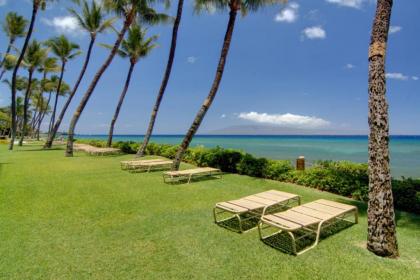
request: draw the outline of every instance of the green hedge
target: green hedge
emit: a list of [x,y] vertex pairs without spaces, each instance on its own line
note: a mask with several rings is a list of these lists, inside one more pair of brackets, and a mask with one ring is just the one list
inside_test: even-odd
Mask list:
[[[184,157],[184,161],[199,166],[208,166],[218,168],[225,172],[242,174],[250,176],[294,183],[317,189],[334,193],[359,200],[367,201],[368,197],[368,168],[367,164],[356,163],[347,161],[318,161],[304,171],[296,171],[291,162],[287,160],[271,160],[264,158],[257,158],[250,154],[241,151],[230,149],[225,149],[220,147],[210,148],[206,148],[202,146],[196,146],[188,149]],[[403,178],[400,180],[392,180],[395,208],[420,214],[420,179],[416,180],[409,178]],[[146,149],[146,155],[155,155],[173,159],[178,148],[177,145],[162,144],[150,143]],[[123,153],[135,154],[139,146],[136,142],[114,142],[113,147],[121,149]],[[78,141],[99,147],[105,147],[105,141],[91,140],[80,140]]]

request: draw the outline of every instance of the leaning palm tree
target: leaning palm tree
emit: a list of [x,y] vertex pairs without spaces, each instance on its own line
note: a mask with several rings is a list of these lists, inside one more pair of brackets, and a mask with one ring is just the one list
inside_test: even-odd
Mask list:
[[75,127],[96,86],[100,79],[111,63],[117,53],[125,34],[133,22],[137,21],[140,23],[155,24],[167,21],[170,19],[167,15],[158,13],[148,5],[153,0],[104,0],[105,7],[109,10],[114,12],[123,19],[123,25],[111,50],[107,58],[95,75],[87,90],[77,108],[71,120],[68,132],[67,145],[65,156],[73,156],[73,147]]
[[[70,89],[69,85],[62,80],[61,76],[59,77],[55,75],[53,75],[50,79],[50,83],[54,84],[55,94],[54,103],[50,120],[48,128],[48,131],[51,131],[52,127],[54,123],[54,117],[56,113],[58,104],[59,97],[61,96],[65,96],[70,93]],[[59,88],[59,91],[56,90]]]
[[102,33],[111,28],[116,19],[116,18],[105,19],[105,14],[101,5],[98,5],[96,1],[92,1],[91,6],[85,1],[83,1],[82,13],[78,14],[74,9],[69,9],[69,12],[76,18],[80,28],[81,28],[90,34],[90,41],[85,60],[76,82],[59,115],[51,131],[43,148],[51,148],[56,134],[57,133],[65,114],[74,96],[75,95],[82,80],[89,64],[92,50],[98,34]]
[[368,213],[368,234],[367,249],[377,255],[394,258],[398,256],[398,248],[397,244],[395,216],[393,204],[393,199],[389,161],[389,133],[388,106],[386,98],[386,90],[385,59],[393,0],[377,0],[377,7],[372,29],[369,53],[369,125],[370,129],[369,140],[369,190]]
[[204,9],[214,8],[222,10],[229,9],[229,19],[219,60],[214,80],[212,86],[208,95],[197,114],[192,124],[184,138],[177,152],[172,166],[172,170],[178,170],[181,161],[185,152],[189,146],[200,125],[212,103],[217,93],[223,74],[234,29],[236,19],[238,11],[241,11],[243,15],[246,15],[248,11],[255,11],[267,5],[288,2],[285,0],[227,0],[229,1],[221,0],[196,0],[195,7],[197,11]]
[[6,16],[5,22],[3,25],[3,29],[9,38],[9,42],[5,53],[3,59],[0,64],[0,71],[1,69],[0,77],[0,81],[7,69],[2,67],[5,65],[7,55],[9,55],[12,47],[17,38],[25,37],[25,32],[27,24],[27,20],[23,17],[14,12],[9,12]]
[[45,42],[45,45],[51,49],[52,53],[56,55],[61,61],[61,66],[60,75],[57,86],[55,103],[53,113],[52,111],[51,124],[50,129],[48,134],[52,133],[51,132],[52,126],[55,122],[55,118],[58,96],[60,93],[64,74],[66,65],[69,60],[73,59],[82,53],[79,50],[80,46],[76,44],[69,41],[64,35],[60,35],[60,36],[52,38]]
[[[120,97],[113,117],[110,125],[107,143],[107,147],[111,147],[112,143],[113,134],[114,128],[116,122],[122,105],[129,87],[132,74],[135,66],[140,58],[146,57],[150,52],[153,48],[154,49],[157,45],[153,43],[157,40],[157,36],[146,38],[146,29],[143,29],[136,24],[134,24],[129,28],[127,39],[123,40],[121,44],[121,47],[118,52],[119,56],[123,58],[128,58],[130,63],[128,72],[123,90],[120,95]],[[111,46],[105,45],[108,48],[112,48]]]
[[28,81],[24,99],[24,105],[23,120],[21,132],[21,137],[19,141],[19,146],[23,146],[22,145],[26,132],[28,117],[28,109],[31,92],[32,81],[34,72],[40,67],[42,66],[43,62],[47,57],[47,53],[48,53],[47,49],[43,48],[41,44],[34,40],[29,45],[25,54],[23,62],[24,67],[28,69]]
[[[42,93],[47,92],[48,94],[44,106],[43,104],[43,109],[40,113],[40,115],[36,123],[37,139],[38,140],[39,140],[40,128],[43,121],[45,117],[50,111],[50,103],[52,96],[53,91],[55,91],[57,87],[57,82],[55,82],[50,79],[43,79],[41,82]],[[53,78],[54,76],[50,77]],[[57,79],[58,81],[58,76]]]
[[137,153],[136,157],[141,157],[143,156],[149,141],[152,134],[158,111],[164,95],[170,77],[175,55],[177,40],[177,36],[182,14],[183,4],[184,0],[178,0],[177,12],[173,26],[172,35],[171,45],[170,49],[167,63],[162,82],[152,110],[151,116],[149,122],[148,128],[145,135],[142,143]]

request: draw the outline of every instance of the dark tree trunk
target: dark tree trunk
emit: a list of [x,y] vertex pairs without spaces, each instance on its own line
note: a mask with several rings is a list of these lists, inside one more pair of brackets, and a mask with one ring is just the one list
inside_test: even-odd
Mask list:
[[31,71],[29,71],[28,83],[24,98],[23,118],[22,126],[21,131],[21,136],[19,142],[19,146],[21,146],[23,145],[23,141],[27,130],[27,125],[28,113],[29,101],[31,93],[31,88],[33,72]]
[[113,134],[114,128],[116,122],[122,105],[129,87],[130,82],[133,70],[134,70],[135,62],[131,62],[130,65],[125,84],[123,91],[121,93],[115,112],[112,120],[110,126],[109,132],[108,134],[107,147],[111,147],[112,143]]
[[208,96],[202,105],[195,118],[192,124],[184,138],[183,141],[176,154],[172,168],[172,170],[178,170],[184,154],[188,148],[191,141],[198,129],[201,123],[212,103],[215,97],[219,87],[223,74],[227,56],[228,54],[237,14],[237,9],[231,9],[229,16],[229,20],[219,61],[215,78]]
[[73,89],[66,101],[51,131],[48,135],[48,137],[46,143],[44,144],[44,148],[51,148],[55,137],[56,135],[67,110],[72,100],[75,95],[82,80],[87,69],[90,59],[91,54],[95,41],[96,37],[92,35],[90,42],[87,54],[82,68],[76,83],[75,84]]
[[40,129],[42,122],[46,114],[51,100],[51,97],[52,95],[50,91],[49,94],[45,108],[45,111],[43,111],[41,116],[37,124],[37,139],[39,142]]
[[13,71],[12,78],[11,104],[11,138],[9,146],[9,150],[13,150],[14,143],[16,135],[16,131],[17,127],[16,122],[16,90],[17,74],[21,63],[23,59],[28,45],[33,32],[33,29],[35,22],[39,6],[39,2],[34,0],[33,5],[31,20],[29,28],[26,36],[25,41]]
[[376,13],[372,29],[371,40],[369,51],[369,123],[370,130],[369,141],[369,190],[368,213],[368,234],[367,249],[377,255],[394,258],[398,256],[398,250],[396,234],[396,229],[389,161],[389,134],[388,107],[386,95],[385,58],[393,0],[378,0]]
[[11,48],[14,42],[13,40],[10,40],[7,48],[2,61],[0,65],[1,72],[0,75],[0,81],[1,81],[6,71],[7,70],[3,68],[4,64],[6,60],[7,54],[8,56],[11,50]]
[[173,28],[171,45],[167,64],[163,79],[152,111],[147,131],[145,135],[142,143],[137,153],[136,157],[141,157],[143,156],[153,131],[154,126],[159,108],[167,86],[170,76],[174,59],[176,49],[177,41],[177,36],[180,23],[182,15],[183,4],[184,0],[178,0],[177,14],[174,23]]
[[63,78],[64,75],[66,62],[64,61],[62,61],[61,71],[57,88],[56,93],[55,101],[53,110],[50,122],[48,134],[49,135],[51,134],[55,121],[55,117],[57,108],[58,100],[61,91],[61,87]]
[[116,41],[109,55],[104,63],[95,75],[92,81],[77,108],[71,120],[68,132],[67,145],[65,156],[69,157],[73,156],[73,148],[74,136],[75,128],[80,116],[89,100],[97,84],[104,73],[111,63],[117,52],[126,32],[134,19],[134,15],[132,11],[124,23],[123,27],[119,33]]

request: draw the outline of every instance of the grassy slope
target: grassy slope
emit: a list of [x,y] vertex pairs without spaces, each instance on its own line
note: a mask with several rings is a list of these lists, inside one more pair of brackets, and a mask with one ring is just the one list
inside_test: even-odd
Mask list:
[[[227,175],[221,180],[208,180],[186,185],[163,185],[160,172],[145,174],[130,174],[119,169],[119,161],[131,156],[102,157],[89,157],[79,153],[73,158],[64,158],[62,150],[40,151],[40,146],[28,146],[13,152],[6,151],[6,145],[0,145],[0,278],[11,279],[35,278],[52,279],[100,279],[111,278],[172,279],[201,279],[206,278],[217,279],[249,278],[262,279],[277,278],[281,275],[288,279],[375,279],[414,279],[415,275],[420,275],[420,217],[398,212],[398,234],[401,256],[399,260],[387,260],[372,255],[364,248],[366,236],[366,217],[364,205],[338,196],[302,187],[235,175]],[[317,248],[298,257],[290,256],[259,242],[257,230],[241,235],[214,225],[212,221],[212,208],[215,202],[236,198],[269,189],[275,189],[300,194],[305,202],[320,198],[356,203],[361,211],[360,224],[348,228],[322,241]]]

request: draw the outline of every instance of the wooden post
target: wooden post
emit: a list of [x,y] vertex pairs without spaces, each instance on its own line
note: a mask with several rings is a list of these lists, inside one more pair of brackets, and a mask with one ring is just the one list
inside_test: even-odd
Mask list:
[[299,156],[299,157],[296,161],[296,169],[300,171],[304,171],[305,169],[305,157],[303,156]]

